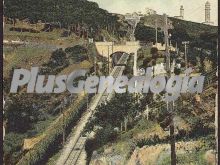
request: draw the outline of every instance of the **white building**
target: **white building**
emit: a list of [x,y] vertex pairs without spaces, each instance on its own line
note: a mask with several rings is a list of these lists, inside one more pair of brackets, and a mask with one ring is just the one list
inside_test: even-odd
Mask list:
[[133,19],[137,20],[141,20],[139,19],[144,16],[141,12],[136,13],[138,12],[134,12],[132,13],[126,13],[125,15],[125,19],[128,20],[135,20]]
[[184,9],[182,4],[180,7],[180,15],[178,16],[174,16],[174,18],[181,19],[183,20],[184,18]]
[[205,4],[205,22],[202,23],[209,25],[213,25],[214,23],[215,22],[211,22],[211,15],[210,17],[211,6],[210,2],[207,1]]
[[145,14],[148,15],[153,15],[157,14],[155,10],[148,8],[145,9]]

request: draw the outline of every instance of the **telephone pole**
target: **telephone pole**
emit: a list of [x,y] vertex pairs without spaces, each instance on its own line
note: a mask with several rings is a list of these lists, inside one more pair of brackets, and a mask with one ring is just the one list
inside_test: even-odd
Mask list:
[[157,29],[158,31],[157,27],[158,29],[157,25],[158,27],[157,23],[157,19],[155,20],[155,24],[156,36],[156,45],[157,47],[158,39],[157,41],[158,36],[158,32]]
[[65,119],[65,115],[64,108],[66,107],[67,101],[66,97],[64,97],[64,102],[63,100],[61,108],[62,118],[62,123],[63,135],[62,133],[63,137],[63,143],[62,141],[64,147],[65,141],[65,123],[64,125]]
[[110,59],[109,55],[110,57],[109,47],[108,45],[108,75],[110,75],[110,66],[109,61],[110,63]]
[[149,120],[149,106],[147,104],[146,108],[147,112],[147,120]]
[[[171,117],[171,121],[169,126],[170,132],[170,137],[171,153],[171,165],[176,165],[176,160],[175,143],[175,135],[174,122],[173,118],[174,116],[173,112],[174,108],[174,103],[168,102],[167,103],[167,111],[170,112]],[[168,23],[167,16],[168,15],[164,14],[165,23],[164,32],[165,47],[166,61],[166,65],[167,77],[169,77],[171,76],[170,65],[170,61],[169,44],[169,40],[168,27]]]
[[[218,165],[218,88],[217,86],[217,91],[215,101],[215,133],[216,145],[215,160],[215,164]],[[217,52],[217,59],[218,57],[218,38],[217,41],[217,48],[216,46]],[[217,70],[216,75],[218,78],[218,67],[217,65]],[[218,85],[218,80],[217,83]]]
[[[218,165],[218,88],[217,91],[216,97],[215,100],[216,98],[215,103],[216,101],[215,110],[215,132],[216,146],[215,158],[216,162],[215,160],[216,163],[214,164]],[[218,75],[218,72],[217,73]]]
[[133,73],[134,76],[137,76],[137,52],[134,52],[134,60]]
[[87,93],[86,100],[87,104],[86,102],[87,107],[87,111],[89,108],[89,93]]
[[185,55],[184,53],[185,57],[186,69],[188,67],[188,63],[187,54],[187,46],[189,43],[189,41],[185,41],[181,43],[184,44],[185,50]]
[[96,67],[97,63],[97,60],[96,55],[95,53],[94,62],[94,71],[96,76],[97,70],[97,65]]
[[177,57],[179,53],[177,45],[177,41],[176,44],[176,51]]
[[170,72],[170,61],[169,46],[169,42],[168,27],[168,23],[167,16],[168,15],[164,14],[165,24],[164,30],[164,34],[165,48],[166,62],[166,68],[167,72]]

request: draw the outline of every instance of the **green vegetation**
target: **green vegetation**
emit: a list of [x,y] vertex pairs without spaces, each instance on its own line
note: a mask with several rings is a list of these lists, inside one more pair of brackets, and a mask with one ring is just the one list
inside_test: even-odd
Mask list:
[[[169,33],[171,34],[171,38],[170,38],[172,45],[177,45],[177,46],[181,52],[184,52],[184,45],[181,43],[184,41],[189,41],[190,43],[188,47],[188,53],[187,58],[189,63],[196,67],[197,70],[203,73],[209,70],[211,70],[217,67],[217,52],[216,48],[217,44],[217,27],[188,21],[177,19],[170,17],[167,22],[172,22],[171,30],[169,28]],[[155,36],[156,38],[155,29],[155,19],[157,19],[158,27],[158,42],[163,43],[163,39],[164,35],[162,30],[164,26],[164,20],[163,16],[157,15],[153,15],[151,16],[145,16],[137,26],[135,33],[136,38],[141,41],[146,42],[151,42],[155,43],[156,41]],[[149,63],[151,57],[145,55],[151,53],[145,51],[146,48],[142,48],[139,52],[139,61],[143,61],[143,64],[139,63],[138,62],[138,66],[146,66],[147,63]],[[161,59],[157,59],[156,63],[163,62],[163,58],[159,58]],[[173,58],[171,54],[171,60]],[[207,70],[207,65],[209,67]]]
[[15,163],[22,153],[21,148],[22,150],[23,143],[23,139],[27,137],[26,136],[25,134],[11,133],[7,133],[9,134],[6,134],[4,141],[3,149],[4,151],[4,160],[6,164],[7,162],[11,164]]
[[202,33],[206,32],[213,33],[217,33],[218,28],[216,27],[218,26],[212,26],[204,24],[194,22],[183,20],[178,19],[171,17],[168,18],[171,20],[175,30],[175,28],[177,28],[181,27],[181,28],[186,30],[186,32],[190,35],[188,36],[194,37],[192,36],[196,37],[197,35],[197,37]]
[[[166,108],[150,109],[149,120],[148,122],[142,113],[139,118],[135,118],[132,122],[129,123],[127,131],[117,132],[113,131],[114,127],[120,126],[120,122],[123,122],[123,118],[119,119],[123,111],[122,105],[113,100],[108,103],[109,104],[98,108],[94,118],[87,127],[88,133],[93,129],[96,133],[94,139],[88,140],[86,145],[86,149],[90,159],[91,154],[95,149],[101,155],[106,150],[111,149],[116,153],[124,156],[128,160],[130,159],[133,152],[137,146],[142,149],[142,147],[146,148],[153,146],[160,148],[160,146],[169,146],[169,134],[165,131],[170,122],[170,116],[166,109]],[[211,102],[207,103],[203,102],[199,104],[195,102],[194,95],[189,96],[183,96],[182,99],[185,100],[184,107],[176,103],[175,114],[183,119],[178,119],[176,124],[177,130],[176,141],[181,143],[181,148],[179,149],[177,149],[177,161],[181,164],[193,163],[198,164],[205,164],[207,160],[203,157],[206,151],[214,149],[215,143],[214,145],[213,124],[212,126],[213,118],[213,107],[207,108],[208,104],[212,106]],[[133,115],[143,112],[144,108],[141,106],[152,100],[147,96],[142,98],[143,102],[134,109],[128,105],[127,111],[133,110],[137,111],[135,113],[129,112]],[[170,164],[170,152],[165,151],[157,154],[164,155],[159,162],[165,164]],[[189,156],[183,146],[194,146],[195,145],[194,149],[189,149],[193,156]],[[116,95],[117,100],[125,102],[124,97],[122,98]],[[95,126],[101,126],[99,130],[94,130]],[[200,145],[198,147],[196,143],[189,141],[198,141]],[[193,101],[186,105],[186,100],[190,100]],[[179,153],[180,149],[184,150],[184,154]],[[201,96],[201,99],[209,99],[205,96]],[[195,106],[193,108],[189,108],[191,104]],[[108,109],[110,108],[114,113],[112,114]],[[209,97],[210,101],[215,99]],[[112,103],[115,108],[111,108]],[[113,111],[117,109],[117,112]],[[119,105],[120,109],[117,108]]]
[[[145,42],[151,42],[155,43],[156,41],[156,33],[155,28],[150,27],[146,26],[143,24],[139,23],[136,28],[135,31],[135,38],[140,41]],[[162,31],[158,31],[158,42],[161,42],[162,44],[163,40],[163,35]]]
[[[177,155],[177,161],[178,159],[177,163],[181,165],[189,164],[196,165],[207,165],[207,162],[204,157],[205,153],[205,151],[194,151],[190,153],[178,154]],[[171,164],[170,155],[168,154],[166,154],[166,157],[159,161],[158,164],[159,165],[169,165]]]
[[[28,32],[16,32],[7,30],[6,26],[5,38],[9,40],[15,40],[19,39],[28,41],[25,46],[14,47],[6,46],[4,48],[4,52],[6,56],[4,60],[4,95],[7,99],[6,102],[6,106],[4,109],[4,120],[6,127],[6,134],[4,144],[4,161],[8,164],[15,164],[21,158],[29,157],[28,154],[25,156],[26,151],[23,150],[24,140],[27,139],[37,139],[41,140],[50,127],[53,127],[54,123],[56,123],[59,117],[61,109],[69,108],[70,104],[69,100],[65,107],[61,107],[60,105],[65,96],[69,97],[66,93],[59,95],[54,94],[50,95],[46,94],[42,95],[24,93],[25,87],[21,87],[18,94],[15,95],[9,94],[10,84],[14,69],[25,68],[29,70],[33,66],[39,66],[40,70],[40,74],[60,74],[67,71],[71,72],[76,69],[83,68],[90,70],[91,66],[90,56],[94,55],[80,50],[87,50],[84,43],[87,43],[82,39],[77,40],[73,35],[64,39],[57,41],[60,37],[59,34],[61,30],[55,30],[52,32],[42,32],[37,34]],[[56,153],[60,148],[60,129],[55,132],[50,131],[51,135],[48,140],[45,138],[34,147],[34,151],[39,152],[37,153],[47,152],[51,147],[49,143],[58,143],[57,148],[53,148],[51,154]],[[76,113],[72,112],[69,119],[66,124],[66,136],[74,124],[80,117],[80,113]],[[72,48],[76,49],[75,54],[67,53],[61,48],[57,47],[64,47],[68,49],[69,44]],[[74,106],[77,105],[77,97],[76,95],[71,98]],[[40,160],[46,161],[51,155],[48,155],[45,157],[35,157]],[[81,58],[81,54],[82,52],[82,57],[86,57],[87,61]],[[45,146],[43,141],[47,141],[48,145]],[[72,111],[78,111],[76,106]],[[86,105],[82,101],[80,106]],[[40,147],[35,150],[36,146]],[[75,55],[77,58],[73,59]],[[73,121],[70,124],[69,121]],[[38,161],[37,159],[32,161]]]
[[138,63],[137,61],[138,67],[143,68],[145,68],[153,66],[157,64],[159,64],[164,63],[165,59],[163,54],[161,53],[163,52],[158,51],[158,49],[156,47],[150,48],[146,46],[142,46],[138,51]]
[[[62,1],[46,0],[41,1],[27,0],[22,1],[16,0],[6,0],[4,14],[7,18],[7,22],[4,37],[9,40],[14,40],[30,41],[24,46],[13,48],[4,46],[4,52],[6,56],[4,68],[4,92],[7,97],[7,105],[4,110],[5,114],[4,119],[6,126],[6,134],[4,144],[4,160],[6,164],[15,164],[19,161],[18,165],[35,164],[45,164],[51,157],[51,163],[58,156],[61,145],[63,129],[61,111],[65,117],[64,124],[67,137],[86,108],[86,95],[74,95],[67,105],[63,106],[63,99],[71,97],[66,93],[59,95],[46,95],[24,94],[25,87],[21,87],[17,95],[9,94],[10,83],[14,68],[20,67],[30,69],[31,66],[39,66],[41,74],[58,74],[69,73],[76,69],[85,68],[93,74],[95,57],[104,64],[99,75],[107,75],[107,64],[106,59],[98,55],[94,44],[88,44],[86,39],[91,38],[95,41],[106,40],[117,41],[126,37],[127,23],[118,15],[113,15],[98,7],[96,3],[83,0],[66,0]],[[85,133],[95,132],[94,138],[87,140],[85,147],[88,155],[88,162],[95,150],[101,153],[110,145],[129,160],[136,147],[150,146],[168,144],[169,138],[165,129],[170,125],[170,115],[165,108],[151,110],[147,121],[144,112],[146,105],[154,102],[152,92],[140,98],[139,94],[135,96],[127,94],[116,94],[112,100],[98,107],[92,119],[86,126]],[[203,98],[203,103],[198,103],[193,96],[188,97],[183,95],[182,98],[185,105],[182,109],[176,108],[175,114],[186,122],[190,130],[185,129],[185,125],[181,122],[176,139],[187,141],[193,139],[204,141],[207,145],[191,153],[177,154],[179,163],[190,163],[205,164],[204,155],[205,151],[214,148],[213,124],[214,118],[214,94]],[[206,64],[210,60],[210,70],[217,66],[217,55],[216,48],[217,28],[201,24],[169,18],[173,23],[174,28],[170,30],[172,34],[171,41],[173,45],[177,44],[183,52],[182,40],[190,40],[189,53],[189,61],[197,66],[202,72],[207,70]],[[155,18],[149,16],[144,18],[138,25],[135,34],[137,39],[144,42],[155,42]],[[138,66],[148,67],[165,61],[157,49],[144,46],[138,52]],[[30,150],[23,150],[24,139],[40,138],[38,143]],[[158,42],[163,42],[163,20],[162,16],[158,16]],[[133,60],[131,55],[124,73],[130,76],[132,75]],[[170,163],[170,158],[165,156],[162,162],[166,164]],[[31,24],[21,25],[24,19]],[[41,26],[36,23],[43,22]],[[208,55],[207,50],[212,51]]]
[[7,17],[12,19],[12,23],[16,26],[16,19],[25,20],[23,19],[28,19],[30,23],[36,23],[40,20],[45,23],[50,23],[49,30],[51,27],[60,28],[65,28],[73,32],[80,37],[92,37],[98,40],[102,39],[101,34],[101,29],[107,29],[108,32],[118,34],[117,36],[121,36],[123,30],[119,27],[123,26],[123,24],[117,21],[119,19],[117,15],[114,16],[106,11],[107,10],[100,9],[97,3],[84,0],[66,0],[62,1],[46,0],[41,1],[27,0],[21,2],[18,0],[8,0],[5,2],[5,6],[4,15]]
[[88,60],[88,50],[82,46],[78,45],[75,45],[77,46],[67,48],[66,47],[65,52],[69,54],[71,60],[72,60],[76,63],[83,62],[81,61]]
[[9,48],[5,47],[4,50],[4,52],[6,56],[3,74],[5,76],[3,77],[8,77],[12,68],[16,68],[21,67],[28,69],[32,66],[37,64],[40,65],[49,61],[49,59],[51,55],[52,50],[51,50],[47,48],[42,48],[40,49],[35,47],[27,46],[25,47],[19,47],[16,49]]
[[[54,154],[59,150],[61,143],[63,130],[63,126],[62,124],[63,120],[61,116],[50,128],[45,131],[44,132],[45,137],[27,153],[22,158],[19,162],[18,164],[28,164],[28,162],[32,164],[41,164],[46,161]],[[64,123],[66,130],[67,135],[71,130],[73,126],[78,120],[86,108],[85,109],[86,103],[86,97],[84,96],[82,97],[77,99],[75,104],[70,109],[65,112],[64,111],[65,117]]]
[[[203,54],[214,62],[217,61],[216,44],[217,46],[217,27],[188,21],[177,19],[170,17],[168,19],[169,22],[172,22],[172,26],[169,32],[172,36],[170,37],[172,45],[176,45],[177,42],[178,49],[179,47],[182,52],[184,52],[184,45],[182,45],[182,41],[190,41],[189,48],[189,60],[193,59],[195,52],[192,50],[196,47],[201,49],[199,52],[200,55]],[[157,15],[153,15],[151,16],[145,16],[137,26],[135,33],[136,38],[141,41],[147,42],[151,42],[155,43],[156,41],[155,36],[156,38],[155,25],[155,19],[157,19],[158,25],[158,42],[159,42],[163,43],[163,39],[164,33],[163,35],[164,20],[163,16]],[[207,55],[206,50],[210,50],[211,51],[211,55]]]
[[[101,127],[96,132],[95,138],[87,141],[86,144],[85,148],[87,153],[88,159],[88,161],[91,157],[93,151],[102,147],[107,143],[113,141],[117,140],[118,133],[113,129],[116,127],[120,128],[122,122],[123,123],[126,117],[127,118],[128,118],[130,122],[128,122],[128,128],[131,127],[132,120],[140,109],[138,105],[134,103],[132,95],[131,95],[127,94],[116,94],[116,95],[107,105],[103,104],[98,107],[94,115],[94,119],[91,120],[86,126],[85,132],[91,132],[96,126]],[[121,101],[126,102],[126,104],[120,104]]]

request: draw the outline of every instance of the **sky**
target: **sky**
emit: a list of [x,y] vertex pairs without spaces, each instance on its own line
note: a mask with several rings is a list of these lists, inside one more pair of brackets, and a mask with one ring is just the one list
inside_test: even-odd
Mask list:
[[[88,1],[93,1],[98,3],[100,7],[112,13],[117,13],[122,14],[136,12],[140,11],[143,13],[145,9],[146,8],[150,8],[156,11],[157,11],[158,14],[162,14],[166,13],[170,16],[178,16],[180,12],[179,9],[180,9],[180,5],[183,5],[184,9],[184,19],[187,20],[200,23],[205,21],[205,3],[207,0],[94,0],[90,0]],[[211,4],[211,21],[216,25],[218,25],[218,0],[208,0],[210,2]]]

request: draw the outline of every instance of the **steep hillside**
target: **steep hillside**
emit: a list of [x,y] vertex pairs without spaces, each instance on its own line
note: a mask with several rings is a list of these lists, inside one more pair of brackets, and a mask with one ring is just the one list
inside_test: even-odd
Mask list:
[[[123,23],[119,21],[119,17],[115,14],[108,13],[107,11],[100,8],[97,3],[84,0],[65,0],[61,1],[45,0],[41,1],[29,0],[22,1],[22,3],[18,0],[7,0],[4,5],[5,5],[4,15],[7,21],[16,26],[18,20],[24,20],[32,24],[40,22],[47,23],[47,26],[43,29],[39,30],[46,31],[51,30],[51,27],[61,28],[65,28],[72,32],[76,33],[76,35],[81,36],[93,38],[97,40],[102,40],[101,30],[107,30],[109,33],[114,34],[119,38],[124,36],[126,33],[121,26],[123,26]],[[34,30],[36,32],[40,32],[35,30]]]
[[178,19],[171,17],[168,18],[171,20],[175,30],[176,27],[176,29],[181,27],[182,29],[186,29],[186,31],[190,36],[191,37],[197,37],[201,34],[205,32],[213,33],[217,33],[218,29],[218,27],[216,26],[212,26],[200,23],[199,23],[183,20]]
[[[172,44],[175,45],[177,44],[180,49],[183,50],[182,41],[190,41],[190,48],[192,49],[195,47],[197,47],[214,51],[216,50],[216,42],[218,34],[218,29],[216,26],[212,26],[194,22],[177,19],[172,17],[168,17],[169,31],[171,35],[170,39]],[[148,42],[156,42],[156,34],[155,29],[157,23],[158,33],[158,42],[163,42],[164,40],[164,36],[163,31],[165,23],[164,18],[162,15],[149,15],[151,16],[146,16],[142,18],[140,22],[137,26],[135,33],[136,39],[141,41]]]
[[[168,24],[173,24],[169,27],[172,29],[177,29],[181,27],[182,29],[186,29],[186,32],[191,36],[198,36],[202,33],[206,32],[213,33],[217,33],[218,28],[216,27],[218,26],[212,26],[200,23],[183,20],[174,18],[175,17],[168,17]],[[150,27],[155,28],[156,22],[158,28],[163,29],[165,21],[164,22],[164,17],[161,15],[150,15],[142,18],[141,23],[142,23],[146,26]]]

